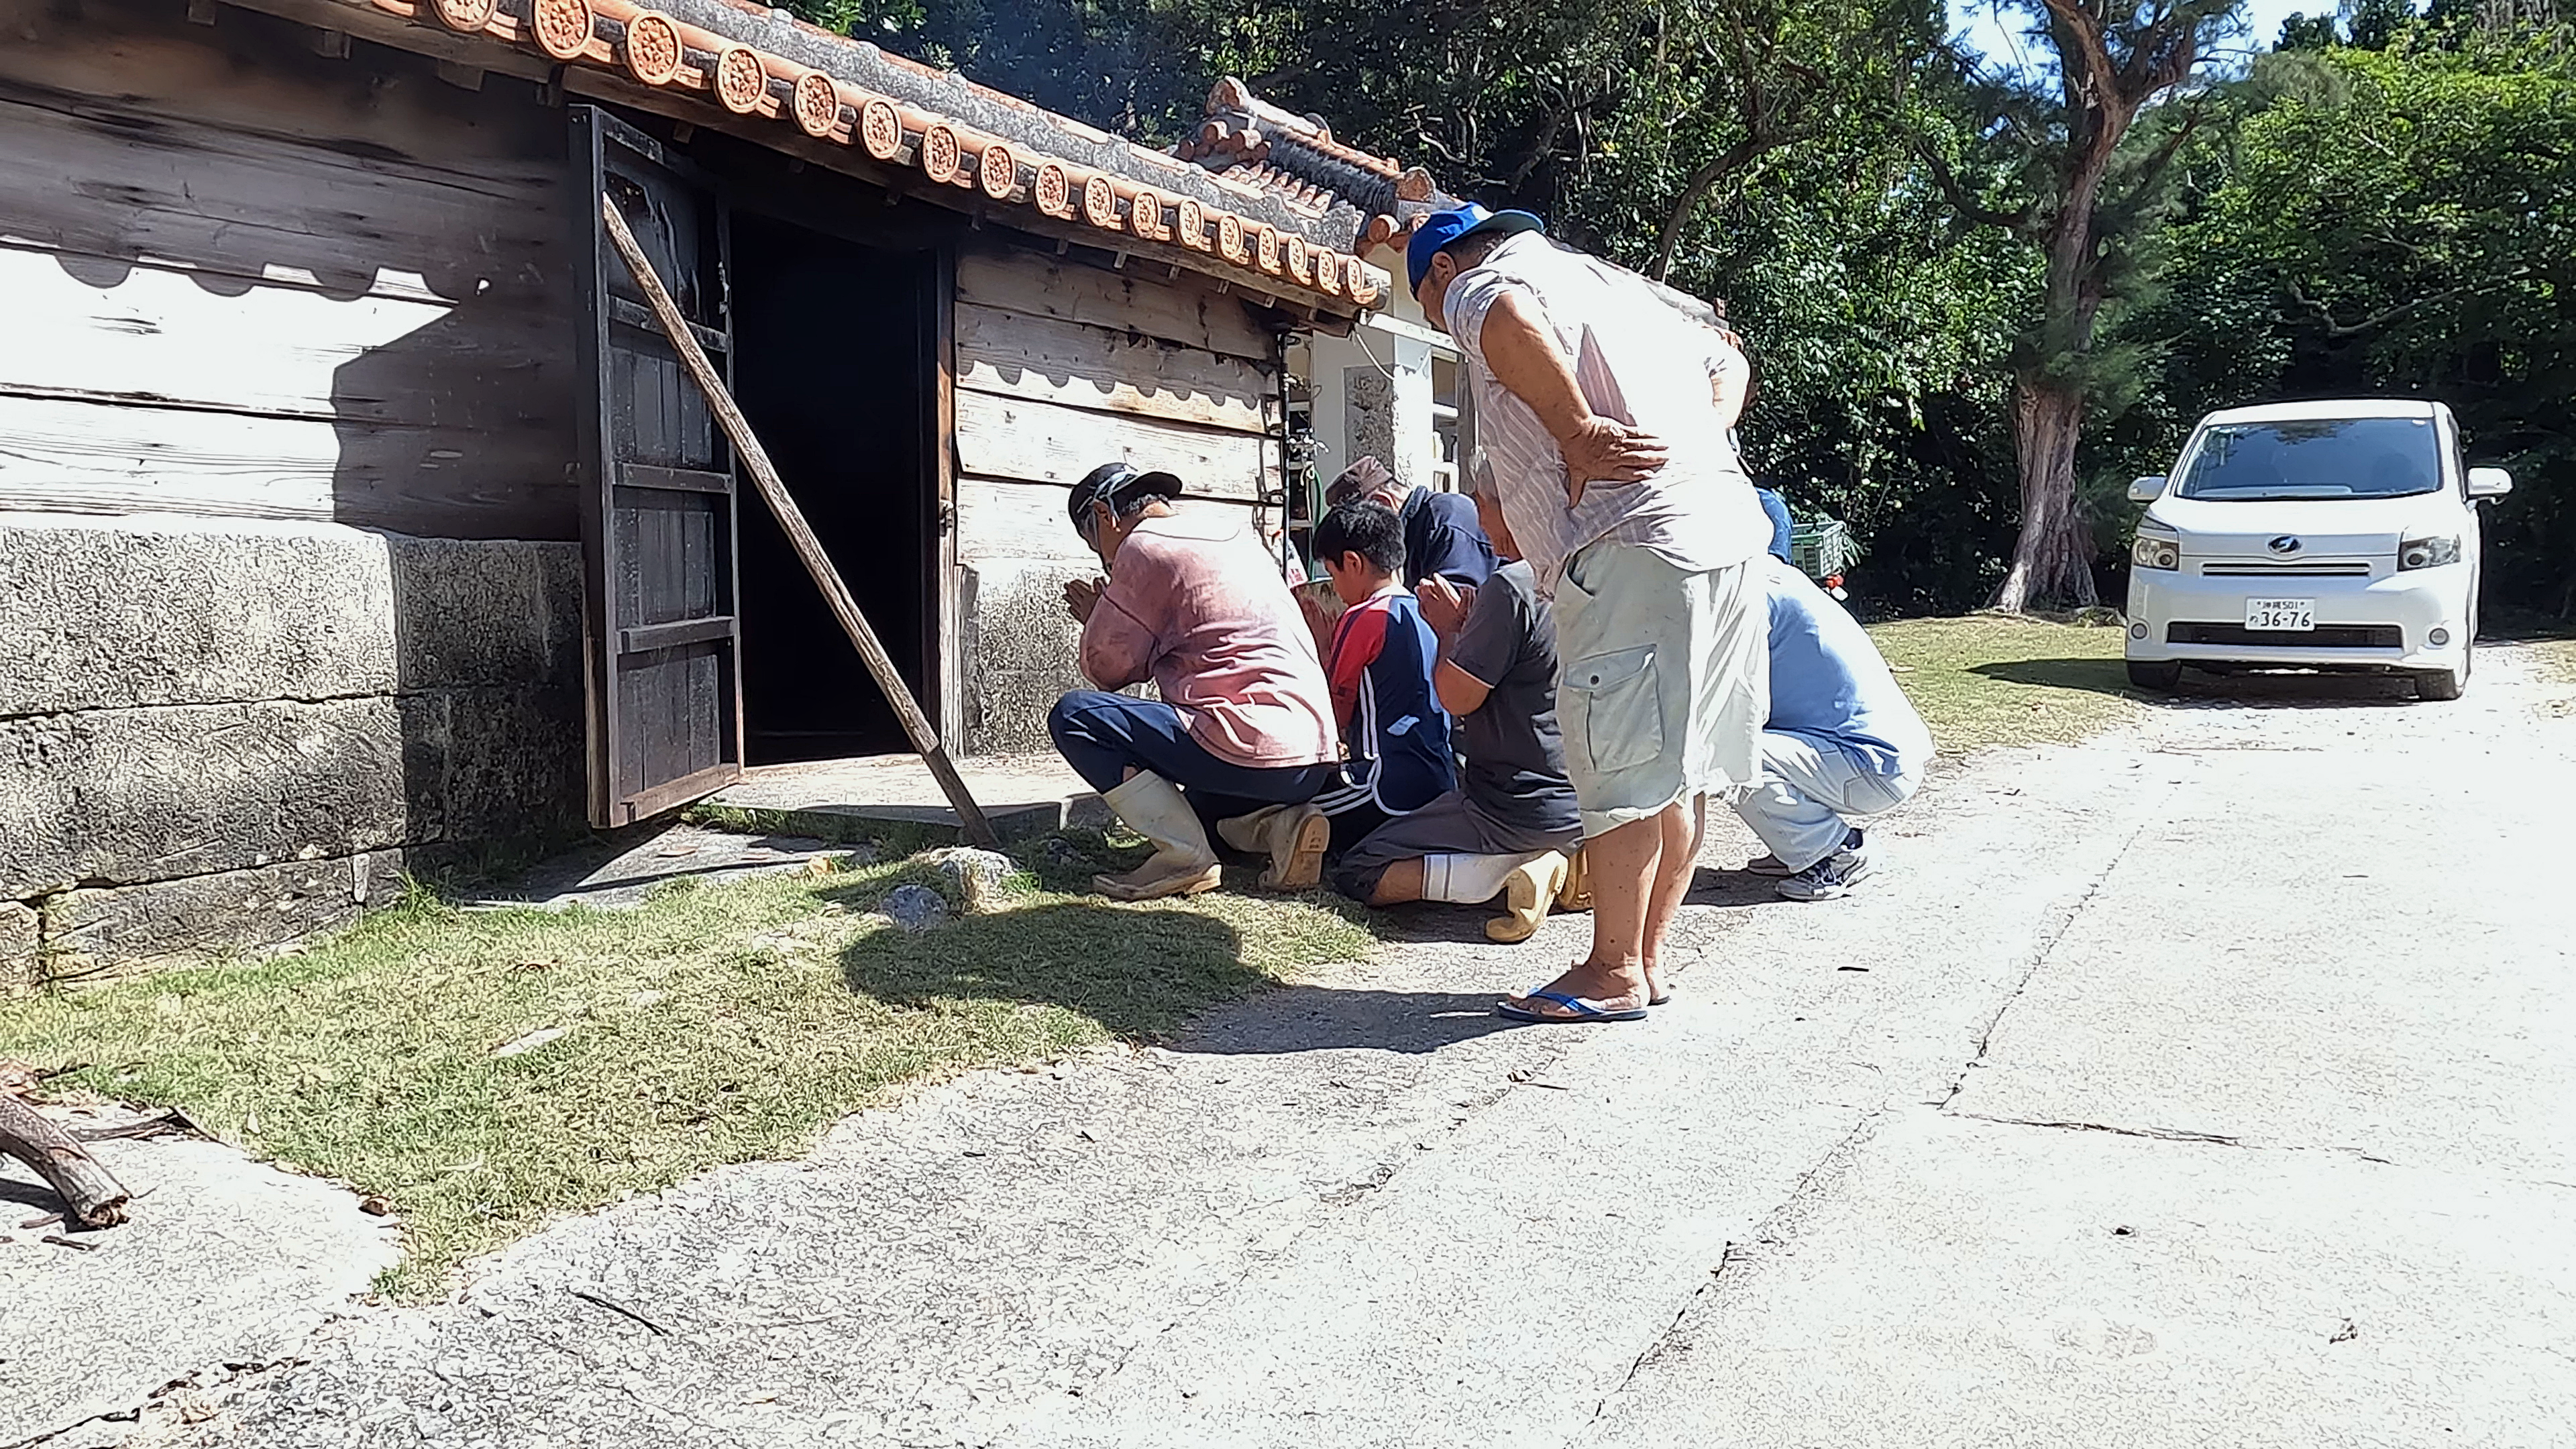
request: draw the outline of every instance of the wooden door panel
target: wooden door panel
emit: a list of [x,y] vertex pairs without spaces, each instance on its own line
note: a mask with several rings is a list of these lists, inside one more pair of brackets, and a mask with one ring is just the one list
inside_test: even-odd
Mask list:
[[[708,403],[653,320],[639,285],[609,243],[596,208],[582,206],[583,373],[590,391],[583,443],[592,820],[603,828],[628,824],[721,788],[741,774],[740,628],[736,612],[736,461]],[[730,381],[732,355],[726,212],[716,185],[652,139],[592,106],[573,109],[575,171],[583,196],[611,198],[719,369]]]

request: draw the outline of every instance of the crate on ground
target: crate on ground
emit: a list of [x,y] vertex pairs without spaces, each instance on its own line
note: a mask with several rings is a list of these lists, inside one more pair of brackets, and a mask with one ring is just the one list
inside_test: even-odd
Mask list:
[[1846,574],[1858,559],[1860,551],[1847,526],[1840,520],[1825,518],[1795,523],[1792,533],[1791,564],[1811,577],[1821,580]]

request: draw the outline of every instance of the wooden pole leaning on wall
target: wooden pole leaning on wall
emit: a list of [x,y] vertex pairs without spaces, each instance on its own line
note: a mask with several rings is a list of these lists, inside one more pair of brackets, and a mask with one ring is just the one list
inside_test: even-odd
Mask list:
[[643,290],[658,323],[702,391],[760,493],[803,562],[961,822],[962,833],[972,845],[998,850],[999,839],[943,748],[933,728],[781,480],[764,449],[634,237],[613,199],[604,192],[599,199],[609,237]]

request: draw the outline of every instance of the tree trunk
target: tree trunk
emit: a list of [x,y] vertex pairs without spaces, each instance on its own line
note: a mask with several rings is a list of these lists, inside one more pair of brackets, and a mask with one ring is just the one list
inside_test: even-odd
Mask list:
[[2093,540],[2076,506],[2074,464],[2084,407],[2081,388],[2027,372],[2017,380],[2014,399],[2016,450],[2022,497],[2022,517],[2013,562],[1992,603],[1996,609],[2019,613],[2036,603],[2065,602],[2081,608],[2100,602],[2092,571]]

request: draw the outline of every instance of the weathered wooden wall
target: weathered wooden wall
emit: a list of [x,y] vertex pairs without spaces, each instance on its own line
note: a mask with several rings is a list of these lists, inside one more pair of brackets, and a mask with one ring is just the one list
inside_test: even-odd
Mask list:
[[1064,690],[1082,686],[1074,661],[1076,631],[1060,600],[1064,580],[1098,574],[1099,564],[1067,522],[1069,487],[1102,462],[1122,459],[1183,478],[1190,508],[1224,509],[1254,527],[1270,517],[1255,505],[1278,479],[1276,342],[1239,300],[1188,278],[1170,282],[1054,261],[1039,254],[998,249],[960,257],[956,280],[954,378],[959,637],[966,654],[966,743],[978,751],[1044,748],[1046,711]]
[[580,821],[583,736],[578,523],[570,481],[574,387],[565,219],[556,198],[566,152],[563,117],[520,81],[469,91],[438,81],[429,61],[363,45],[342,59],[315,54],[312,31],[225,6],[200,26],[178,0],[0,0],[0,988],[214,948],[252,949],[343,917],[394,889],[394,873],[427,855],[556,833]]
[[573,539],[578,527],[565,467],[574,454],[566,224],[557,201],[566,152],[562,120],[525,83],[495,80],[476,93],[440,82],[429,62],[368,47],[344,60],[313,54],[310,30],[224,7],[212,26],[186,24],[182,6],[127,0],[0,0],[0,292],[11,304],[0,384],[0,510],[327,520],[443,538]]

